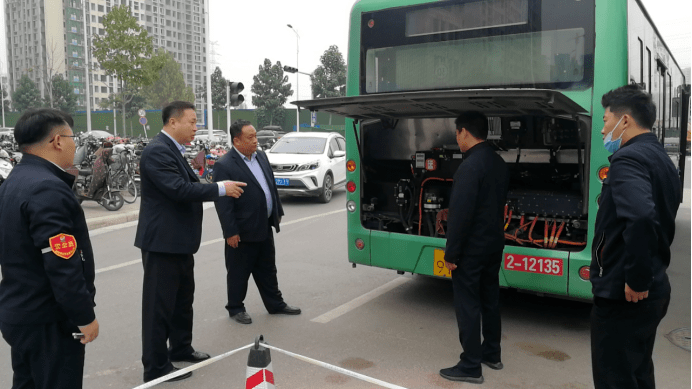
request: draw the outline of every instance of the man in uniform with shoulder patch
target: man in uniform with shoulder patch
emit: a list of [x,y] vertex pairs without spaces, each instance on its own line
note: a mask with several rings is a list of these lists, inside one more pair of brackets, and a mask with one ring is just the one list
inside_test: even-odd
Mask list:
[[[72,165],[75,149],[72,117],[54,109],[40,109],[26,111],[15,125],[14,134],[23,157],[0,188],[0,239],[0,266],[2,273],[0,284],[0,332],[11,348],[12,367],[14,372],[12,388],[70,389],[81,388],[86,344],[97,338],[100,326],[94,314],[95,275],[93,254],[86,223],[82,209],[71,189],[75,177],[64,170]],[[82,337],[76,340],[72,333],[81,333]]]

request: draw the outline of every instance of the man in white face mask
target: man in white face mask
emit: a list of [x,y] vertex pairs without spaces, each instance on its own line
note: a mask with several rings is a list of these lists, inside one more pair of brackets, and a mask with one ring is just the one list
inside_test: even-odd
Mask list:
[[632,84],[611,91],[603,96],[602,104],[605,109],[603,130],[604,147],[614,154],[608,158],[611,164],[608,177],[604,180],[596,222],[592,247],[591,278],[594,304],[591,316],[591,343],[593,376],[596,389],[634,388],[643,389],[655,388],[652,354],[657,327],[667,311],[671,290],[666,271],[671,259],[670,247],[675,233],[675,220],[682,193],[679,174],[657,137],[650,131],[656,119],[656,108],[649,95]]

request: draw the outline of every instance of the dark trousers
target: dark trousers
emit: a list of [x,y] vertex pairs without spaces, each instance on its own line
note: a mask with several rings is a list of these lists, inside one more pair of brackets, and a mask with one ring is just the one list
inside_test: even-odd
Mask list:
[[240,242],[237,248],[233,248],[227,245],[225,247],[225,261],[227,272],[227,286],[228,302],[226,308],[231,316],[245,311],[244,300],[247,293],[249,276],[252,274],[267,312],[273,313],[282,309],[286,306],[278,286],[277,273],[275,262],[275,249],[273,235],[270,227],[268,238],[262,242]]
[[[459,331],[459,337],[463,349],[458,366],[461,371],[472,376],[478,376],[482,375],[481,360],[489,361],[494,363],[501,361],[501,322],[499,308],[499,270],[502,258],[502,251],[495,254],[480,258],[462,258],[457,268],[452,273],[452,278],[454,294],[454,303]],[[481,332],[484,337],[481,344]]]
[[[142,251],[142,258],[144,270],[142,309],[142,361],[144,368],[144,380],[149,381],[167,374],[173,370],[173,366],[170,361],[170,357],[186,357],[195,351],[192,347],[193,303],[195,286],[194,277],[194,259],[192,254],[171,254]],[[170,349],[166,344],[170,341]]]
[[85,346],[78,340],[73,339],[71,333],[79,331],[78,327],[65,322],[54,322],[37,325],[12,325],[0,322],[0,330],[4,338],[11,348],[12,367],[14,371],[12,389],[82,389]]
[[657,327],[662,319],[666,314],[670,299],[669,297],[652,300],[645,299],[636,303],[595,297],[591,315],[591,344],[593,379],[596,389],[655,389],[654,369],[652,355]]

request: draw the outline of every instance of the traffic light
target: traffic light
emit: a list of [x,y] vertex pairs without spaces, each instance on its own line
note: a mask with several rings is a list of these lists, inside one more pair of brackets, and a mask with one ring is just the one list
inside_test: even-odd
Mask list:
[[244,102],[244,97],[239,93],[244,90],[244,85],[240,82],[229,82],[230,98],[229,105],[234,107],[239,105]]
[[283,69],[285,71],[291,73],[297,73],[298,71],[298,69],[293,67],[288,66],[284,66]]

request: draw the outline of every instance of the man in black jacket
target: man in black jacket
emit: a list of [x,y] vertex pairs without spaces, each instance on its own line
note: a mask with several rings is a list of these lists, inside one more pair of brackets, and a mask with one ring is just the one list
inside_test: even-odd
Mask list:
[[285,303],[278,287],[277,272],[275,261],[275,250],[272,226],[279,232],[279,226],[283,211],[276,186],[275,179],[268,160],[264,152],[257,150],[257,143],[256,131],[249,121],[240,120],[231,124],[230,131],[234,147],[215,164],[214,180],[234,180],[246,182],[245,194],[239,199],[223,198],[216,201],[216,208],[226,242],[225,249],[225,259],[227,271],[227,281],[228,303],[226,307],[232,319],[243,324],[249,324],[253,321],[246,311],[243,302],[246,296],[249,276],[252,274],[266,309],[272,314],[283,314],[296,315],[301,313],[300,308],[289,306]]
[[[481,384],[483,380],[481,363],[497,370],[502,369],[500,344],[501,334],[501,325],[499,309],[499,272],[504,244],[503,214],[509,186],[509,172],[504,161],[486,141],[488,133],[488,119],[480,112],[466,112],[456,119],[456,138],[461,150],[465,155],[462,163],[455,174],[449,208],[447,239],[445,254],[446,267],[451,271],[453,284],[455,308],[463,352],[457,365],[440,371],[440,375],[447,379]],[[481,322],[484,341],[481,345]]]
[[[0,331],[11,348],[12,365],[14,372],[12,388],[67,389],[82,388],[85,345],[98,337],[99,325],[94,313],[95,275],[94,258],[83,211],[71,189],[75,177],[64,170],[72,166],[75,148],[72,117],[52,108],[26,111],[15,125],[14,135],[24,156],[0,188],[0,256],[2,279],[0,286]],[[83,333],[81,341],[74,339],[72,333]]]
[[676,214],[681,200],[681,184],[678,172],[656,136],[650,131],[656,119],[656,108],[649,95],[632,84],[609,92],[602,97],[602,104],[605,109],[603,133],[605,148],[614,154],[608,158],[611,164],[608,176],[604,181],[596,221],[590,272],[594,301],[591,317],[591,343],[593,376],[596,389],[615,388],[642,389],[655,387],[652,353],[658,325],[667,312],[671,289],[666,270],[670,263],[670,247],[674,238]]
[[[163,129],[143,151],[140,164],[142,197],[135,246],[141,249],[144,269],[142,315],[142,333],[144,381],[151,381],[175,370],[170,361],[198,362],[210,358],[208,354],[195,351],[191,345],[192,340],[194,279],[194,254],[199,250],[201,240],[203,209],[202,202],[215,200],[223,196],[240,197],[244,183],[221,182],[214,184],[202,184],[184,157],[184,144],[193,140],[196,130],[196,116],[194,104],[176,101],[162,109]],[[189,377],[191,372],[172,379],[177,380]],[[167,339],[170,343],[170,348],[165,347]]]

